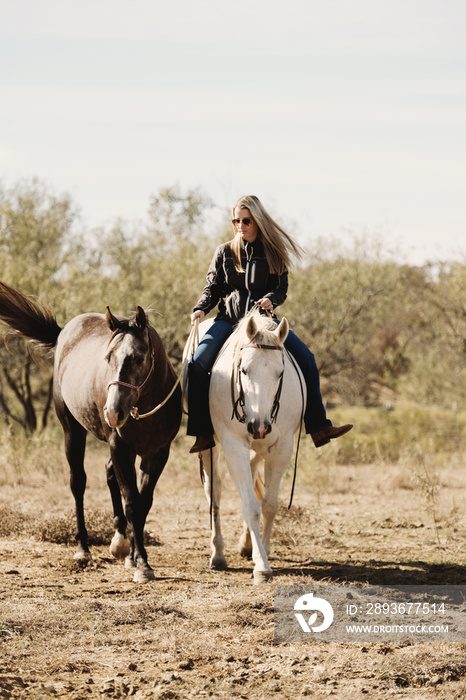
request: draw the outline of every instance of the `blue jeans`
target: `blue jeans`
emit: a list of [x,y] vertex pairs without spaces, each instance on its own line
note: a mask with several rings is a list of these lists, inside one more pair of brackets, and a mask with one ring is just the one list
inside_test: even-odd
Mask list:
[[[211,422],[209,404],[210,372],[221,348],[226,340],[234,330],[234,326],[226,321],[219,320],[214,322],[201,340],[188,366],[189,377],[188,396],[188,415],[187,434],[195,436],[203,435],[207,436],[213,434],[213,427]],[[301,341],[297,335],[290,331],[285,342],[285,348],[290,352],[302,371],[307,390],[307,402],[304,414],[304,425],[307,433],[315,433],[333,424],[327,419],[321,396],[319,376],[314,356],[307,346]]]

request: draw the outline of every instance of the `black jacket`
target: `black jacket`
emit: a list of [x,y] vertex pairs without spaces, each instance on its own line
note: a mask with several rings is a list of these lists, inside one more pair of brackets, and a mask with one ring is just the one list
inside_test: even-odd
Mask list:
[[282,304],[286,298],[288,286],[288,272],[278,275],[270,273],[263,245],[260,239],[256,238],[253,243],[246,243],[241,252],[242,265],[246,272],[238,272],[234,265],[231,248],[228,243],[220,245],[216,250],[207,273],[207,283],[198,302],[193,310],[203,310],[206,314],[219,303],[219,309],[216,319],[227,320],[234,325],[250,310],[255,301],[267,296],[275,307]]

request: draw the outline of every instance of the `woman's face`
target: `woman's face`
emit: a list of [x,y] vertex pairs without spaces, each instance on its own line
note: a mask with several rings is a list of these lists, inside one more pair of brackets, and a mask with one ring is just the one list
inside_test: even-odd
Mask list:
[[234,223],[236,230],[242,237],[245,242],[251,243],[257,239],[259,227],[252,217],[249,210],[246,208],[242,208],[236,207],[234,213]]

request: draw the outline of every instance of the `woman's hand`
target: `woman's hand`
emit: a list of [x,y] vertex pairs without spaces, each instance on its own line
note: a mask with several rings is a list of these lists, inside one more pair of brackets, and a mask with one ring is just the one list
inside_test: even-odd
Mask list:
[[203,310],[197,309],[191,316],[191,323],[193,326],[197,318],[198,320],[199,318],[199,322],[202,322],[205,316],[205,312]]
[[257,301],[257,304],[261,305],[261,308],[267,311],[273,312],[273,305],[270,299],[266,297],[265,297]]

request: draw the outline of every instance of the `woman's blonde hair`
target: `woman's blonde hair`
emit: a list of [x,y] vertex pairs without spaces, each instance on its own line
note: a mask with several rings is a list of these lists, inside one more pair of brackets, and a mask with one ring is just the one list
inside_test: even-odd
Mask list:
[[[236,207],[248,209],[252,217],[257,224],[259,229],[258,235],[262,241],[271,274],[281,275],[292,267],[292,257],[301,258],[303,251],[293,240],[272,218],[266,211],[258,198],[252,195],[240,197],[233,208],[233,217],[235,217],[235,211]],[[229,243],[233,256],[235,267],[239,272],[244,272],[241,262],[241,250],[243,246],[243,240],[241,234],[237,233]]]

